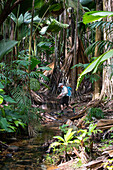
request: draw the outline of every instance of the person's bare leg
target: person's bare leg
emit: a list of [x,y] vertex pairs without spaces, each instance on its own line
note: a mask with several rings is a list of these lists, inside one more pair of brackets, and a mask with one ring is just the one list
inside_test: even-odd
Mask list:
[[65,106],[61,105],[61,114],[63,111],[64,107]]

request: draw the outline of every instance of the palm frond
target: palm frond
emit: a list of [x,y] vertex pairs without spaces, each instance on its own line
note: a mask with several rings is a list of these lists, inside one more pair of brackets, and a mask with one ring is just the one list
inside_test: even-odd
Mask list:
[[12,89],[11,92],[11,94],[16,102],[17,102],[19,108],[28,107],[26,106],[31,106],[31,100],[29,95],[30,94],[21,88],[23,87],[18,86],[17,87]]
[[106,51],[108,51],[108,49],[113,48],[113,42],[109,41],[97,41],[93,43],[87,48],[86,47],[85,54],[87,54],[88,55],[95,51],[95,47],[98,46],[98,50],[101,52],[103,52],[103,48],[104,50],[106,45]]

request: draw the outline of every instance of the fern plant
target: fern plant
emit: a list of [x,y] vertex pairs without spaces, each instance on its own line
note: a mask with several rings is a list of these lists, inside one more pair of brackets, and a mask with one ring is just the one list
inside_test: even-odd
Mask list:
[[103,119],[104,118],[104,114],[102,110],[99,108],[89,108],[87,112],[87,119],[91,121],[91,119],[92,121],[94,117],[98,119],[102,119],[101,118]]

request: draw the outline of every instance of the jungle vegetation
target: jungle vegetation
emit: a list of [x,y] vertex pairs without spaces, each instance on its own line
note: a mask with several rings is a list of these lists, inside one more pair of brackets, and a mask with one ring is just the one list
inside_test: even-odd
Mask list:
[[[104,0],[100,2],[99,0],[19,0],[1,0],[0,3],[0,133],[21,133],[21,128],[26,130],[28,134],[32,136],[32,124],[35,120],[40,124],[41,117],[39,108],[33,107],[34,101],[34,92],[38,93],[48,91],[52,94],[57,95],[58,87],[59,82],[63,82],[68,85],[71,85],[72,89],[73,99],[83,91],[85,93],[89,92],[88,91],[89,86],[93,92],[92,100],[105,101],[113,100],[113,11],[113,5],[111,0]],[[83,138],[87,137],[90,138],[92,134],[89,135],[88,132],[80,132],[83,134]],[[66,138],[60,140],[65,143]],[[72,131],[68,131],[73,137]],[[79,143],[83,142],[79,139]],[[67,139],[66,143],[70,143]],[[40,97],[37,102],[40,102]],[[58,144],[62,146],[62,143]],[[75,141],[77,144],[77,139]]]

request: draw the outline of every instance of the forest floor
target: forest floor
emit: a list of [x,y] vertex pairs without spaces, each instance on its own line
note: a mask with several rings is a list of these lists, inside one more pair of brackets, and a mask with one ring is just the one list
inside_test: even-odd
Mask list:
[[[96,100],[92,101],[91,99],[91,95],[89,94],[78,98],[76,98],[70,102],[71,106],[73,107],[75,111],[74,112],[69,108],[64,109],[64,113],[60,114],[59,100],[54,99],[50,101],[51,97],[47,100],[43,106],[41,115],[42,119],[41,123],[43,127],[48,127],[53,130],[56,134],[54,135],[62,135],[61,130],[59,127],[63,127],[63,125],[67,125],[68,127],[73,129],[73,131],[86,130],[88,132],[82,136],[81,140],[79,140],[79,146],[75,145],[75,142],[74,144],[71,149],[71,150],[67,152],[68,156],[68,157],[67,161],[64,154],[64,152],[60,152],[60,147],[55,157],[53,152],[53,157],[52,159],[51,151],[49,151],[48,147],[51,143],[55,141],[55,139],[47,139],[46,143],[42,146],[44,151],[46,147],[47,149],[47,153],[42,156],[40,161],[46,161],[46,160],[42,158],[43,157],[45,158],[49,153],[51,157],[53,162],[54,157],[55,161],[47,166],[47,170],[85,170],[89,169],[93,170],[97,170],[106,169],[113,170],[113,100],[107,101],[102,101]],[[90,109],[94,108],[92,109],[96,108],[96,112]],[[34,149],[36,153],[37,155],[37,150],[35,149]],[[18,157],[19,156],[19,152],[17,152]],[[33,161],[33,159],[31,156],[31,161]],[[97,130],[101,130],[101,134],[99,131]],[[97,126],[94,128],[95,124]],[[28,153],[28,147],[27,149],[26,153],[27,151]],[[18,149],[18,146],[15,148]],[[48,130],[46,133],[48,134]],[[38,144],[36,147],[38,148]],[[93,125],[92,127],[90,126]]]
[[[102,130],[100,134],[98,131],[96,132],[95,129],[91,132],[91,136],[89,137],[89,141],[86,145],[83,141],[85,138],[84,136],[80,144],[80,146],[83,142],[83,146],[78,148],[77,150],[74,146],[70,154],[70,160],[68,161],[64,159],[57,162],[57,168],[53,166],[54,167],[49,167],[48,170],[56,169],[61,170],[70,170],[81,169],[79,170],[91,169],[95,170],[100,169],[113,169],[113,100],[107,102],[103,102],[98,100],[93,101],[87,98],[86,100],[82,98],[82,101],[81,99],[77,99],[71,102],[71,104],[74,108],[75,109],[75,113],[73,113],[73,111],[69,109],[65,109],[63,114],[61,115],[59,114],[61,110],[56,110],[54,109],[50,111],[52,112],[45,112],[43,116],[42,114],[43,119],[42,123],[44,126],[48,126],[48,124],[51,128],[58,129],[60,125],[61,126],[65,124],[66,124],[71,128],[79,130],[85,130],[89,131],[89,128],[90,124],[96,125],[96,130]],[[97,111],[93,117],[93,113],[90,113],[92,107],[93,108],[101,109],[103,113],[101,113]],[[89,148],[92,149],[89,151],[85,151]],[[90,141],[92,141],[92,147],[90,142]],[[94,130],[96,133],[92,133],[94,132]]]

